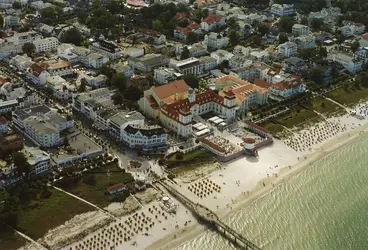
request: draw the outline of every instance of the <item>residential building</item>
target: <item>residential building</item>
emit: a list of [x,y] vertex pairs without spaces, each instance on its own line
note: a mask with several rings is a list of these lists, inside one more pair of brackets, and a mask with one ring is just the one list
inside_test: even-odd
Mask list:
[[53,37],[47,37],[49,38],[38,39],[33,41],[33,45],[34,44],[36,49],[36,53],[46,52],[47,51],[56,50],[59,44],[59,42],[57,38]]
[[23,45],[23,44],[28,42],[32,43],[37,40],[42,39],[42,35],[35,31],[29,31],[27,32],[23,32],[14,34],[13,39],[14,44],[17,45]]
[[209,112],[213,112],[223,116],[227,122],[232,122],[235,118],[235,109],[236,111],[235,97],[232,93],[224,94],[224,96],[220,96],[210,89],[203,92],[196,92],[187,85],[182,79],[159,87],[154,87],[144,92],[144,97],[139,100],[140,110],[147,116],[160,120],[164,126],[182,136],[186,137],[192,135],[192,128],[193,116],[201,115]]
[[230,75],[225,75],[227,76],[220,77],[215,80],[216,89],[220,90],[219,95],[223,96],[230,92],[234,94],[236,98],[236,103],[239,108],[239,113],[244,113],[248,109],[255,106],[259,105],[263,105],[267,103],[268,97],[268,93],[267,89],[263,88],[240,79]]
[[44,147],[48,148],[60,145],[63,141],[63,138],[60,137],[60,132],[66,129],[70,128],[74,126],[73,120],[66,118],[44,105],[40,105],[29,108],[16,110],[12,114],[13,126],[20,132],[38,146]]
[[202,32],[200,24],[197,23],[193,21],[189,21],[189,23],[187,27],[183,27],[177,26],[176,27],[174,30],[174,37],[181,40],[187,40],[189,34],[192,32],[196,34],[200,34]]
[[4,19],[5,27],[16,27],[21,26],[20,20],[19,16],[7,15]]
[[337,62],[344,66],[344,67],[349,73],[353,73],[354,74],[362,70],[363,61],[358,58],[356,58],[353,56],[348,55],[343,53],[330,53],[327,57],[333,61]]
[[235,55],[228,60],[229,62],[229,66],[231,69],[235,69],[244,67],[253,63],[251,59],[250,61],[250,58],[243,55],[234,53]]
[[[115,115],[105,117],[105,121],[107,121],[108,125],[108,130],[111,136],[112,135],[116,140],[120,141],[124,141],[125,128],[129,125],[134,125],[143,126],[144,124],[144,117],[141,113],[134,111],[130,112],[120,112],[113,114]],[[101,121],[102,116],[97,117],[97,121]]]
[[181,76],[182,76],[182,74],[175,71],[175,70],[171,68],[167,68],[161,67],[162,68],[155,69],[154,72],[154,80],[161,84],[165,84],[171,81],[175,80]]
[[217,60],[215,58],[208,56],[204,56],[199,58],[202,70],[205,72],[208,72],[212,70],[217,68]]
[[211,31],[217,28],[222,27],[226,25],[225,18],[225,17],[214,14],[209,14],[207,17],[202,20],[201,25],[201,29],[207,32]]
[[124,57],[139,57],[143,56],[145,52],[144,53],[144,48],[130,47],[126,49],[121,52]]
[[343,36],[348,37],[354,35],[359,35],[364,33],[365,31],[365,25],[360,23],[356,23],[349,21],[344,20],[342,23],[345,26],[343,26],[338,29],[341,33]]
[[17,55],[11,58],[9,62],[11,65],[15,66],[18,70],[23,71],[24,71],[31,66],[34,62],[33,63],[32,58],[28,57],[25,53],[24,55]]
[[294,39],[294,41],[297,45],[297,48],[300,49],[311,49],[315,48],[315,37],[312,35],[300,35]]
[[53,60],[44,61],[41,65],[41,67],[45,68],[51,77],[52,76],[61,76],[61,77],[73,75],[74,74],[73,70],[68,61],[64,60],[57,60],[53,59]]
[[284,60],[283,59],[282,65],[285,71],[288,72],[295,73],[299,74],[305,70],[305,64],[304,60],[297,57],[291,57]]
[[107,188],[107,193],[108,191],[109,195],[115,195],[113,194],[124,192],[126,190],[126,186],[121,183],[117,183],[119,184],[116,184]]
[[122,73],[127,77],[129,78],[133,76],[134,74],[134,70],[126,64],[126,62],[119,61],[119,62],[111,64],[110,67],[114,69],[117,73]]
[[256,79],[260,79],[262,74],[261,72],[269,68],[269,66],[264,64],[261,64],[257,63],[259,64],[254,64],[250,65],[240,68],[235,69],[231,69],[229,75],[245,80],[245,81],[253,83]]
[[101,66],[109,61],[109,57],[103,53],[95,52],[93,52],[89,49],[87,49],[83,47],[74,47],[70,51],[66,52],[69,58],[70,54],[75,55],[77,56],[72,56],[72,57],[75,63],[79,62],[80,63],[86,67],[90,68],[99,69]]
[[279,45],[278,48],[277,47],[279,53],[283,56],[288,57],[295,56],[297,54],[297,50],[298,48],[296,43],[292,42],[286,42],[284,43]]
[[8,131],[8,123],[6,119],[2,116],[0,116],[0,134],[5,133],[9,132]]
[[189,53],[190,57],[199,57],[205,55],[207,52],[206,46],[205,46],[201,43],[195,43],[193,44],[188,46]]
[[45,4],[44,2],[40,0],[41,1],[34,1],[30,3],[30,6],[35,9],[38,10],[49,7],[52,7],[52,4],[47,2]]
[[0,58],[1,60],[7,57],[19,54],[20,53],[22,53],[22,45],[20,44],[10,44],[8,45],[0,46]]
[[65,101],[71,98],[72,94],[72,93],[76,92],[76,89],[74,85],[72,85],[60,76],[56,75],[57,76],[48,76],[46,79],[46,88],[50,89],[52,91],[53,95],[56,99]]
[[151,72],[156,68],[168,65],[170,60],[167,56],[159,54],[147,54],[142,57],[138,58],[136,58],[132,57],[128,58],[128,64],[132,69],[144,72]]
[[271,7],[271,13],[278,16],[286,16],[293,15],[294,13],[294,8],[293,4],[273,4]]
[[45,68],[40,65],[36,63],[33,63],[28,69],[26,75],[26,77],[30,79],[34,84],[39,85],[45,85],[46,83],[46,78],[50,75]]
[[25,147],[22,151],[26,158],[30,166],[30,173],[29,175],[31,178],[48,172],[51,170],[51,166],[50,161],[51,159],[49,154],[44,151],[39,149],[40,148],[33,148]]
[[129,125],[125,127],[123,135],[123,141],[127,143],[130,148],[134,148],[145,151],[150,150],[156,150],[162,148],[167,148],[167,135],[162,127],[158,126],[145,126],[133,125]]
[[299,94],[304,92],[305,90],[305,85],[301,77],[295,77],[290,79],[285,79],[279,82],[271,83],[268,82],[264,80],[259,79],[254,82],[254,84],[260,87],[267,89],[270,96],[271,97],[269,98],[274,97],[273,99],[279,100],[283,100]]
[[294,24],[292,28],[292,34],[295,36],[303,35],[307,35],[309,34],[309,30],[310,30],[308,26],[300,24]]
[[202,71],[199,59],[194,57],[192,57],[190,58],[178,61],[174,60],[171,60],[170,63],[170,67],[171,67],[175,69],[184,75],[189,75],[187,74],[194,75],[201,75],[202,73]]
[[225,36],[221,36],[223,35],[213,32],[208,33],[210,34],[205,35],[203,42],[204,45],[207,50],[215,50],[223,48],[226,48],[228,44],[228,38]]
[[91,44],[90,43],[89,49],[95,51],[96,51],[106,56],[111,60],[114,60],[121,57],[121,50],[114,42],[105,40],[103,39],[99,39]]
[[218,65],[222,63],[222,62],[226,60],[228,61],[235,55],[227,51],[219,49],[219,50],[212,52],[211,52],[210,56],[215,59],[216,59]]

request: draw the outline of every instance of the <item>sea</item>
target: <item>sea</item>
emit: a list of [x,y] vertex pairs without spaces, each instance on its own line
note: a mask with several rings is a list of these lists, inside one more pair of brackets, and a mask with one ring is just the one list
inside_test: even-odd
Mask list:
[[[368,135],[362,135],[361,137],[326,155],[291,178],[275,188],[269,193],[247,206],[225,218],[225,222],[264,250],[286,250],[368,250]],[[238,249],[235,245],[222,236],[213,231],[207,231],[194,239],[181,245],[177,250],[191,250],[196,249],[221,250]]]

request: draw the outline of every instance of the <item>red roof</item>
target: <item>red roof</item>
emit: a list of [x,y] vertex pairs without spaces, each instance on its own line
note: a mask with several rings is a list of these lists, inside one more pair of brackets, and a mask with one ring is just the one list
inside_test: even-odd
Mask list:
[[362,35],[363,40],[364,39],[368,39],[368,33],[366,33]]
[[125,190],[126,186],[120,183],[119,183],[117,184],[116,184],[107,188],[108,191],[110,192],[124,188]]
[[177,12],[175,16],[175,19],[179,21],[182,20],[187,19],[188,17],[188,13],[184,12]]
[[7,124],[7,120],[4,118],[6,117],[0,116],[0,124]]
[[184,28],[179,26],[176,26],[176,30],[182,33],[186,36],[188,36],[189,33],[194,30],[198,29],[200,26],[199,24],[193,21],[188,25],[188,26]]
[[271,132],[263,127],[257,124],[250,121],[245,121],[246,124],[257,129],[266,133],[272,134],[271,133]]
[[253,143],[254,144],[255,143],[255,139],[253,138],[243,138],[243,141],[246,143],[250,143],[248,144]]
[[205,22],[209,24],[211,24],[215,22],[220,22],[223,17],[215,14],[209,14],[205,19],[204,17],[203,22]]
[[256,85],[263,88],[275,88],[280,90],[281,91],[285,91],[283,90],[290,89],[295,88],[295,87],[300,85],[303,82],[301,77],[294,77],[293,79],[288,81],[286,80],[284,80],[280,82],[274,83],[272,84],[260,79],[255,80],[254,83]]

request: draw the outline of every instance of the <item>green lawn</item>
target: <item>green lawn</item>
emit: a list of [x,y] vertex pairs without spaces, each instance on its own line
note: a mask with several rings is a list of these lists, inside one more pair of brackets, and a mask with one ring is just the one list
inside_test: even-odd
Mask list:
[[17,228],[35,240],[44,236],[47,232],[47,231],[60,225],[74,217],[76,215],[94,210],[94,208],[78,200],[59,191],[53,189],[51,190],[52,194],[48,199],[40,199],[32,202],[32,204],[27,209],[19,211],[18,215]]
[[[109,205],[113,200],[114,196],[106,195],[106,188],[115,184],[120,183],[127,185],[129,189],[133,189],[134,185],[134,179],[131,174],[125,172],[120,169],[113,163],[101,168],[91,170],[90,172],[84,175],[94,175],[96,181],[95,185],[86,184],[83,182],[83,178],[79,179],[71,185],[66,186],[64,185],[57,185],[67,191],[72,193],[100,207],[105,207]],[[124,197],[126,198],[130,193],[126,191]],[[110,170],[109,174],[106,173]]]
[[17,249],[25,245],[27,241],[22,237],[9,228],[4,226],[0,226],[2,227],[0,230],[0,249],[13,250]]
[[351,106],[358,103],[359,101],[368,99],[368,88],[364,88],[362,87],[359,89],[346,89],[342,88],[336,89],[326,94],[326,96],[344,105]]
[[318,97],[311,100],[310,107],[314,110],[320,113],[325,114],[331,113],[342,109],[341,107],[334,103],[330,101],[320,97]]
[[[196,150],[190,152],[186,154],[176,153],[171,155],[169,159],[167,159],[167,161],[168,167],[173,168],[184,166],[185,167],[189,167],[192,165],[199,165],[215,161],[215,159],[211,153],[205,150],[196,149]],[[182,158],[178,156],[182,155]]]
[[308,122],[315,122],[319,120],[320,118],[317,114],[310,110],[305,109],[300,107],[301,108],[297,108],[293,109],[290,113],[285,114],[278,118],[277,119],[278,122],[285,126],[289,128],[292,128],[296,126],[298,127],[303,125],[307,123]]
[[260,125],[263,127],[268,130],[274,134],[278,133],[283,131],[284,129],[280,124],[276,124],[271,122],[267,122],[267,123]]

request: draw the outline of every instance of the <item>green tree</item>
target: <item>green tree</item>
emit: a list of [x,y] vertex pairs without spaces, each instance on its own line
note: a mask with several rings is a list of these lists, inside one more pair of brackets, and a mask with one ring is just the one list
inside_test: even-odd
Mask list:
[[297,52],[299,53],[299,57],[305,60],[312,59],[310,58],[314,57],[315,54],[313,49],[301,49]]
[[187,47],[186,45],[183,49],[182,53],[181,54],[181,58],[180,56],[181,60],[182,60],[186,59],[190,57],[190,52],[188,48]]
[[81,83],[78,89],[78,92],[81,93],[86,91],[87,84],[87,80],[84,78],[82,78],[81,81]]
[[326,58],[328,54],[327,51],[327,49],[326,48],[321,46],[319,49],[318,55],[322,58]]
[[308,25],[308,18],[307,17],[303,17],[302,19],[301,17],[300,23],[303,25]]
[[263,36],[269,32],[269,27],[265,24],[263,23],[259,25],[257,29],[258,33],[262,36]]
[[31,166],[28,162],[28,161],[25,155],[21,152],[16,152],[12,154],[12,157],[14,165],[15,166],[18,173],[21,174],[25,174],[27,177],[30,171],[31,167]]
[[360,45],[358,41],[354,41],[351,46],[351,49],[354,54],[358,49],[359,49]]
[[126,82],[127,84],[128,78],[122,73],[118,73],[114,75],[113,75],[111,79],[111,85],[116,88],[122,93],[123,93],[126,87]]
[[187,37],[187,41],[190,43],[194,43],[198,41],[198,39],[199,39],[197,34],[193,32],[189,32],[188,36]]
[[295,23],[295,19],[293,17],[287,16],[282,16],[279,20],[279,26],[280,32],[292,33],[292,27]]
[[282,44],[288,41],[288,38],[287,33],[283,32],[281,32],[280,34],[279,32],[278,41],[279,39],[279,44]]
[[232,29],[228,32],[228,37],[231,44],[233,45],[237,45],[239,42],[240,35],[239,34],[236,30]]
[[85,184],[93,186],[96,185],[96,180],[95,175],[91,174],[89,175],[85,175],[83,178],[83,183],[85,183]]
[[134,102],[138,101],[143,95],[143,91],[138,88],[139,87],[134,86],[131,86],[127,87],[123,94],[124,97],[128,100]]
[[4,25],[4,18],[0,13],[0,29],[2,29]]
[[323,21],[321,19],[317,18],[313,18],[311,21],[311,25],[313,29],[318,30],[322,27],[323,23]]
[[317,67],[318,68],[312,68],[309,73],[309,76],[311,80],[319,85],[321,85],[323,82],[323,73],[322,69]]
[[75,27],[69,29],[62,35],[61,40],[64,43],[69,43],[73,44],[77,46],[79,46],[82,44],[83,38],[81,34]]
[[161,21],[157,19],[153,21],[152,24],[152,29],[158,31],[162,31],[163,27],[163,25]]
[[12,8],[15,9],[21,9],[22,7],[21,3],[18,1],[14,1],[12,5]]
[[252,44],[256,45],[257,46],[261,45],[262,41],[262,37],[258,36],[260,35],[256,35],[252,37]]
[[77,14],[78,19],[79,23],[84,24],[86,24],[88,17],[88,13],[81,11],[80,10]]
[[33,43],[27,42],[23,44],[22,49],[23,53],[25,53],[29,56],[33,55],[35,53],[36,49],[35,45]]
[[45,18],[56,19],[54,18],[58,15],[57,14],[56,10],[52,7],[48,7],[40,9],[40,11],[39,11],[42,17]]
[[117,93],[113,95],[112,98],[114,105],[120,105],[122,104],[124,100],[122,94],[118,93]]
[[103,64],[100,69],[100,74],[102,74],[106,76],[111,80],[112,76],[116,74],[116,70],[112,69],[109,63],[105,63],[107,64]]
[[199,80],[195,75],[187,74],[189,75],[184,75],[183,79],[188,85],[189,86],[194,89],[199,87]]

